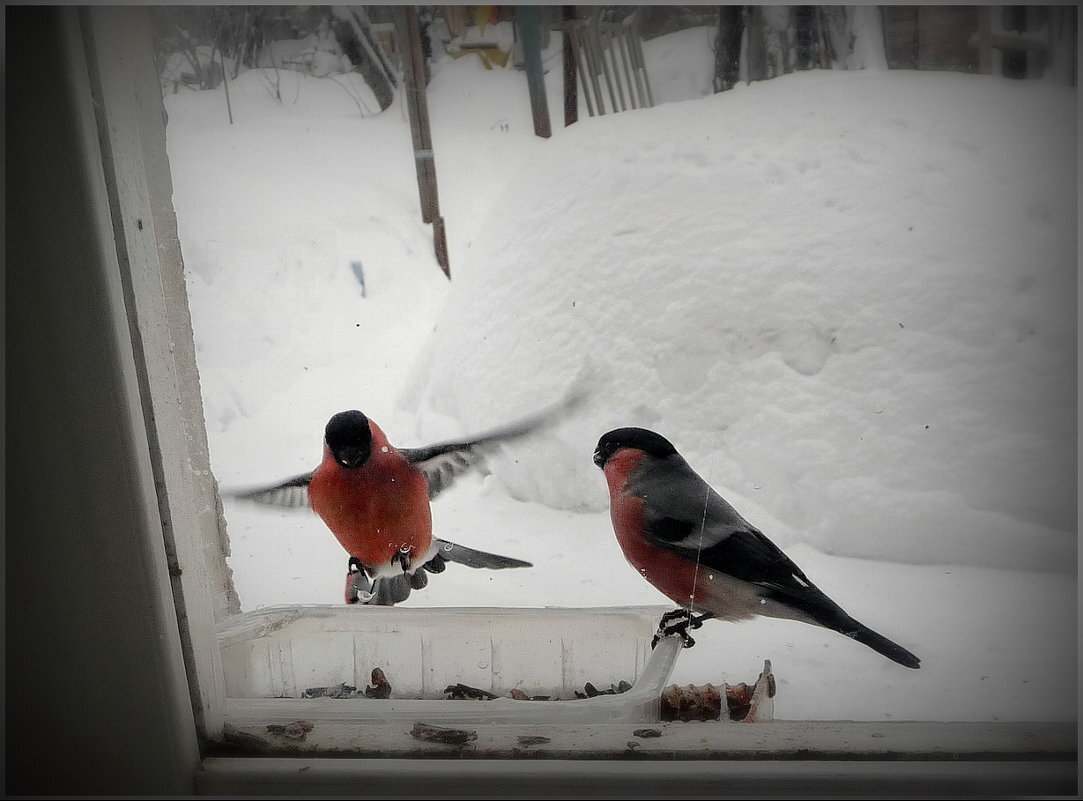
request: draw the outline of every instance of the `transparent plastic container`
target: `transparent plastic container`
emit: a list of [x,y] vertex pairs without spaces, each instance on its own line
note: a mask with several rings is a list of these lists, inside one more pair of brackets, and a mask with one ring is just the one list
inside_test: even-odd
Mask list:
[[[431,723],[565,723],[658,722],[660,693],[668,683],[682,646],[678,636],[664,637],[653,650],[650,643],[665,607],[550,608],[546,609],[358,607],[303,605],[266,608],[231,618],[220,627],[219,640],[229,706],[270,722],[304,717],[370,723],[424,720]],[[373,668],[382,670],[391,688],[390,698],[344,698],[306,697],[306,690],[347,685],[361,693],[372,684]],[[458,683],[498,696],[490,700],[448,700],[445,691]],[[529,698],[549,697],[545,700],[517,700],[509,696],[514,689]],[[604,694],[624,681],[632,686],[623,692]],[[602,694],[582,699],[588,683]]]

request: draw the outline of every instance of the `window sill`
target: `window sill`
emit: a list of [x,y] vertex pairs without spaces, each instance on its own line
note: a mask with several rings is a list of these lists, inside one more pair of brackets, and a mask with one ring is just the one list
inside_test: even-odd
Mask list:
[[[644,723],[500,723],[456,724],[454,728],[475,733],[476,738],[463,745],[427,742],[411,736],[411,721],[362,725],[340,717],[349,704],[383,703],[378,701],[271,699],[276,706],[273,718],[280,719],[282,709],[295,709],[298,719],[314,724],[302,741],[267,732],[270,716],[260,717],[267,706],[231,701],[226,714],[232,723],[228,740],[218,751],[225,757],[233,748],[252,756],[310,757],[351,755],[369,758],[543,759],[731,760],[988,761],[1074,761],[1076,757],[1076,725],[1070,722],[776,721],[752,724],[728,721]],[[521,744],[519,737],[546,737],[547,743]],[[659,734],[637,737],[635,732],[647,729]],[[335,718],[321,717],[320,708],[333,711]],[[482,701],[459,701],[455,704],[486,704]]]
[[[638,693],[657,693],[668,679],[676,655],[664,656],[666,640],[652,653],[648,639],[660,611],[652,607],[599,610],[531,610],[530,637],[524,641],[521,611],[478,608],[425,610],[302,606],[263,610],[234,620],[218,632],[227,670],[226,739],[211,746],[197,776],[202,794],[281,792],[432,794],[449,788],[468,795],[614,793],[624,788],[672,793],[704,789],[736,794],[882,793],[886,781],[899,794],[939,793],[987,796],[1075,793],[1077,728],[1073,722],[773,721],[750,724],[730,721],[658,722],[657,709],[621,701]],[[563,701],[437,700],[442,687],[457,680],[502,692],[525,676],[565,697],[570,687],[623,675],[635,682],[626,693]],[[363,690],[372,664],[382,665],[397,693],[391,698],[300,698],[302,688],[346,682]],[[416,722],[468,731],[462,744],[427,741],[411,734]],[[281,726],[307,720],[306,732],[286,736]]]

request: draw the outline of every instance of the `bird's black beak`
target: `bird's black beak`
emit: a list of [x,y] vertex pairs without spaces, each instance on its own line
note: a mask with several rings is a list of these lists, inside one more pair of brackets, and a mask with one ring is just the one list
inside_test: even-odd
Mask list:
[[349,468],[357,468],[366,462],[369,455],[369,448],[352,445],[340,445],[334,452],[334,456],[337,462],[344,467]]
[[605,458],[600,449],[595,449],[593,456],[593,460],[596,465],[600,468],[604,467]]

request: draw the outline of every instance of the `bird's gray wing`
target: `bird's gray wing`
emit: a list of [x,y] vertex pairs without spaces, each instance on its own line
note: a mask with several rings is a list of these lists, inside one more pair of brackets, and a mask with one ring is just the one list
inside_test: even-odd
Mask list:
[[485,452],[476,442],[455,442],[419,448],[399,448],[399,453],[421,470],[428,483],[428,495],[431,500],[453,484],[458,477],[474,469],[482,470],[485,466]]
[[684,462],[682,457],[675,455],[647,467],[633,486],[645,501],[645,533],[652,543],[699,563],[703,567],[731,576],[799,601],[821,604],[828,599],[769,538],[751,524]]
[[921,660],[908,650],[857,621],[814,584],[793,561],[759,530],[750,524],[683,462],[678,455],[670,465],[650,464],[647,469],[647,478],[654,469],[654,479],[638,482],[638,493],[645,501],[645,535],[649,541],[690,561],[697,561],[702,570],[726,575],[755,586],[760,599],[769,600],[790,611],[785,617],[796,617],[837,631],[862,643],[904,666],[919,669]]
[[[750,526],[742,530],[731,530],[712,545],[698,553],[683,546],[665,545],[688,559],[698,559],[701,569],[731,576],[758,588],[757,593],[760,599],[772,601],[789,611],[785,617],[795,617],[794,612],[802,613],[797,618],[835,630],[862,643],[904,666],[919,669],[921,660],[913,653],[854,619],[833,600],[808,579],[801,569],[758,529]],[[659,542],[665,542],[665,537],[683,533],[682,542],[687,542],[690,532],[689,521],[670,521],[656,521],[651,538]],[[777,615],[773,610],[764,614]]]
[[713,547],[735,532],[747,530],[752,526],[696,473],[678,453],[667,457],[645,459],[629,478],[625,492],[642,498],[644,502],[646,533],[654,543],[675,550],[704,550]]
[[421,470],[428,481],[430,499],[434,498],[453,484],[458,477],[474,469],[484,469],[486,456],[503,445],[541,430],[553,424],[582,402],[586,394],[584,389],[575,389],[559,402],[537,413],[505,426],[466,439],[417,448],[398,448],[399,453]]
[[222,492],[225,496],[283,508],[310,508],[308,488],[314,473],[313,471],[295,477],[275,485],[240,491],[232,491]]

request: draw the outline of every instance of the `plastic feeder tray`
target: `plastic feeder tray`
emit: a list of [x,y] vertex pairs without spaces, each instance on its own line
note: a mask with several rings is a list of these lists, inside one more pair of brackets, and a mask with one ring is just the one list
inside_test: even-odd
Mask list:
[[[233,617],[221,626],[218,634],[225,678],[228,716],[236,722],[288,722],[299,719],[380,723],[424,721],[432,723],[580,723],[658,722],[660,693],[667,685],[682,647],[679,637],[664,637],[653,650],[649,644],[667,607],[550,608],[539,609],[359,607],[304,605],[267,608]],[[304,697],[305,690],[350,685],[363,694],[376,667],[383,671],[391,688],[390,699]],[[448,700],[444,691],[458,683],[498,696],[490,700]],[[579,698],[588,682],[603,693],[624,680],[632,685],[626,692]],[[529,698],[546,697],[550,700],[516,700],[507,696],[516,688]]]

